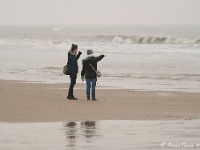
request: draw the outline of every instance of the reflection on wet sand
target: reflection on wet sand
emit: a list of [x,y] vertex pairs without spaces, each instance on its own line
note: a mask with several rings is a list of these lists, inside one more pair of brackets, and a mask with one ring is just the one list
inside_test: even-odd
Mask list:
[[[75,146],[76,144],[76,139],[79,138],[83,139],[85,136],[85,141],[86,143],[90,143],[92,141],[89,139],[95,136],[96,136],[96,122],[94,121],[85,121],[83,122],[79,122],[81,123],[79,124],[75,122],[68,122],[64,125],[66,128],[66,138],[67,138],[69,143],[68,146]],[[79,133],[79,129],[80,131],[82,133]],[[80,129],[78,126],[80,125]]]
[[77,135],[76,134],[77,130],[76,129],[76,124],[77,126],[76,122],[70,122],[66,123],[66,126],[65,126],[67,129],[66,133],[67,137],[66,137],[69,141],[69,145],[67,146],[75,146]]
[[[0,150],[69,150],[117,150],[115,149],[124,150],[140,149],[143,150],[169,150],[177,150],[177,148],[168,147],[170,142],[172,146],[184,143],[192,145],[199,145],[196,149],[200,148],[200,143],[199,139],[200,135],[200,120],[176,121],[140,121],[120,120],[116,121],[112,120],[106,120],[104,121],[93,121],[73,122],[59,123],[0,123]],[[194,148],[187,148],[187,150],[193,150]],[[178,148],[183,149],[183,147]]]
[[81,122],[81,127],[84,133],[85,133],[85,137],[88,138],[92,138],[90,137],[96,136],[96,122],[94,121],[84,121],[86,122]]

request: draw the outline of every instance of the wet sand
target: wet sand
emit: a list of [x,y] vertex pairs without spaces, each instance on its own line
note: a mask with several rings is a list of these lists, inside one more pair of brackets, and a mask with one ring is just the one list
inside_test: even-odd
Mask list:
[[71,101],[67,100],[68,84],[54,84],[32,83],[16,81],[10,81],[0,80],[0,122],[62,122],[68,120],[76,121],[87,120],[188,120],[200,118],[200,93],[169,92],[149,92],[124,89],[106,89],[103,87],[97,87],[97,97],[98,101],[87,101],[85,94],[85,84],[76,84],[75,95],[80,100],[76,101]]
[[200,133],[200,120],[162,121],[135,121],[119,120],[115,121],[107,120],[101,121],[82,121],[74,122],[34,123],[0,123],[1,128],[0,129],[1,136],[0,137],[0,149],[5,150],[14,150],[18,149],[23,150],[36,150],[72,150],[76,149],[85,150],[132,150],[136,149],[147,150],[158,150],[162,149],[166,150],[168,149],[173,150],[180,149],[180,150],[184,149],[191,150],[200,148],[200,143],[199,139]]

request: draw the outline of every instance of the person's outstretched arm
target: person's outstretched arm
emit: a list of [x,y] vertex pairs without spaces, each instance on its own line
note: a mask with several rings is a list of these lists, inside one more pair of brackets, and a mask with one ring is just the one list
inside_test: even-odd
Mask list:
[[79,52],[76,58],[78,59],[76,60],[78,60],[82,53],[82,52],[79,51]]
[[106,55],[101,55],[97,57],[96,57],[95,61],[96,59],[96,63],[97,62],[101,61],[105,56]]

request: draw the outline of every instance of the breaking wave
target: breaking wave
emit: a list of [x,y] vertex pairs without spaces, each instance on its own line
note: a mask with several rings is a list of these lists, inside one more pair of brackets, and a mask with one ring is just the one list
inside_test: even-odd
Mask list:
[[80,37],[81,40],[88,41],[95,41],[104,42],[121,43],[138,44],[200,44],[200,38],[194,38],[180,37],[162,36],[148,36],[150,35],[144,36],[133,36],[115,35],[98,35],[96,36],[84,36]]
[[[82,36],[74,39],[75,41],[86,42],[93,42],[108,43],[137,44],[171,44],[190,45],[200,45],[200,38],[195,38],[177,37],[173,37],[167,36],[169,37],[161,36],[137,36],[109,35],[99,35],[95,36]],[[69,39],[34,39],[24,38],[22,39],[0,39],[0,45],[22,45],[29,46],[46,47],[66,47],[66,45],[70,45],[71,44],[71,40]]]
[[51,29],[53,30],[51,31],[60,31],[67,30],[69,28],[61,27],[55,27]]

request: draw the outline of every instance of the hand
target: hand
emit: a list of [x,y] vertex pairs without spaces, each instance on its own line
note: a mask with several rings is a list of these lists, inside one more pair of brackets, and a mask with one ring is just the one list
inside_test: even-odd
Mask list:
[[84,76],[81,76],[82,81],[84,81]]

